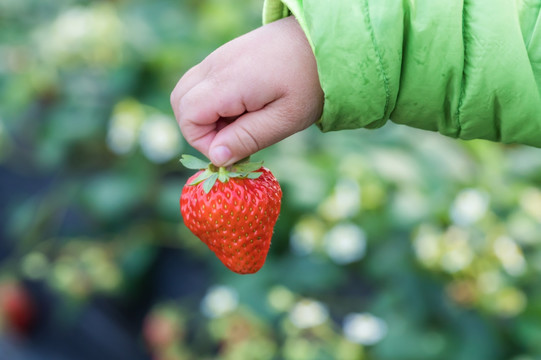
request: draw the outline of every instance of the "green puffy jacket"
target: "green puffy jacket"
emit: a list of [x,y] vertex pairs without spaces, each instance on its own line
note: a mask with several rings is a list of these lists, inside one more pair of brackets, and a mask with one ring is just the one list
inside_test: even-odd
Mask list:
[[381,127],[389,118],[396,123],[439,132],[446,135],[466,139],[480,138],[510,143],[519,143],[541,147],[541,0],[338,0],[334,1],[312,0],[265,0],[263,19],[265,23],[293,14],[305,32],[315,54],[321,85],[326,96],[323,114],[317,125],[324,131],[364,127],[369,128]]

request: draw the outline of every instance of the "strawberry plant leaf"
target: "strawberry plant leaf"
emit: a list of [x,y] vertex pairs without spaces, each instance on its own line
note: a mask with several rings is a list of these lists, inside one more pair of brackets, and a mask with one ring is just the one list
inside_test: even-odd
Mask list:
[[227,182],[229,179],[229,178],[228,174],[221,172],[219,172],[218,175],[218,180],[223,183]]
[[205,193],[209,193],[212,188],[216,182],[218,178],[218,173],[212,173],[212,175],[208,178],[207,178],[203,184],[203,188],[205,192]]
[[256,179],[260,177],[263,173],[261,172],[252,172],[246,175],[248,176],[245,176],[249,179]]
[[262,167],[263,163],[264,162],[252,162],[250,163],[239,163],[232,166],[232,170],[235,172],[244,173],[249,173],[258,170]]
[[186,168],[195,170],[206,169],[210,163],[193,156],[184,154],[180,160],[180,161]]
[[238,161],[236,164],[247,163],[250,161],[250,156],[248,156]]
[[193,181],[188,184],[190,185],[196,185],[209,178],[212,174],[212,173],[210,170],[206,169],[206,170],[200,173]]

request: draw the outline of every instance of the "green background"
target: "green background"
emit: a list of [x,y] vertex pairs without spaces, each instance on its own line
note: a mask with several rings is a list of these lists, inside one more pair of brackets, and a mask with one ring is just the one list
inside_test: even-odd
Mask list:
[[[219,45],[261,25],[261,0],[102,0],[2,0],[0,10],[0,284],[15,283],[28,291],[35,305],[35,325],[22,341],[14,341],[4,313],[0,351],[16,348],[22,359],[54,359],[119,358],[111,348],[129,349],[133,359],[285,359],[289,360],[360,359],[386,359],[528,360],[541,359],[541,150],[479,141],[455,141],[439,135],[390,124],[379,130],[359,130],[322,134],[314,127],[254,155],[276,174],[283,188],[282,212],[275,229],[272,248],[264,268],[255,275],[242,276],[231,273],[182,224],[178,202],[184,181],[192,174],[178,163],[181,153],[197,154],[181,137],[169,104],[169,94],[182,74]],[[65,353],[63,337],[72,331],[75,338],[93,345],[91,350]],[[110,321],[96,321],[89,309],[116,309],[98,313]],[[98,334],[112,334],[113,327],[131,341],[110,335],[95,343]],[[346,325],[353,315],[357,320],[356,332]],[[85,318],[90,332],[77,332]]]

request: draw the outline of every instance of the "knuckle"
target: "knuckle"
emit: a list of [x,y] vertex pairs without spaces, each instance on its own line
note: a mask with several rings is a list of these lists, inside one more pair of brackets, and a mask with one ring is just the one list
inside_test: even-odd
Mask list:
[[236,133],[238,142],[245,154],[251,154],[256,152],[261,149],[258,141],[256,136],[253,135],[251,131],[241,124],[238,128]]
[[197,100],[192,93],[185,94],[180,100],[178,100],[176,105],[179,115],[179,122],[185,122],[189,119],[194,118],[194,110],[197,109]]

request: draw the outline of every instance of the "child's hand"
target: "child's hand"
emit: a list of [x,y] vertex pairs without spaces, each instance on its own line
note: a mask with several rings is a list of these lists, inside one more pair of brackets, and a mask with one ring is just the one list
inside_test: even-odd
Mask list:
[[217,166],[229,165],[310,126],[320,117],[323,105],[323,92],[319,83],[315,59],[307,39],[294,17],[289,17],[261,27],[220,47],[182,77],[171,94],[171,103],[183,135],[190,144],[206,156]]

